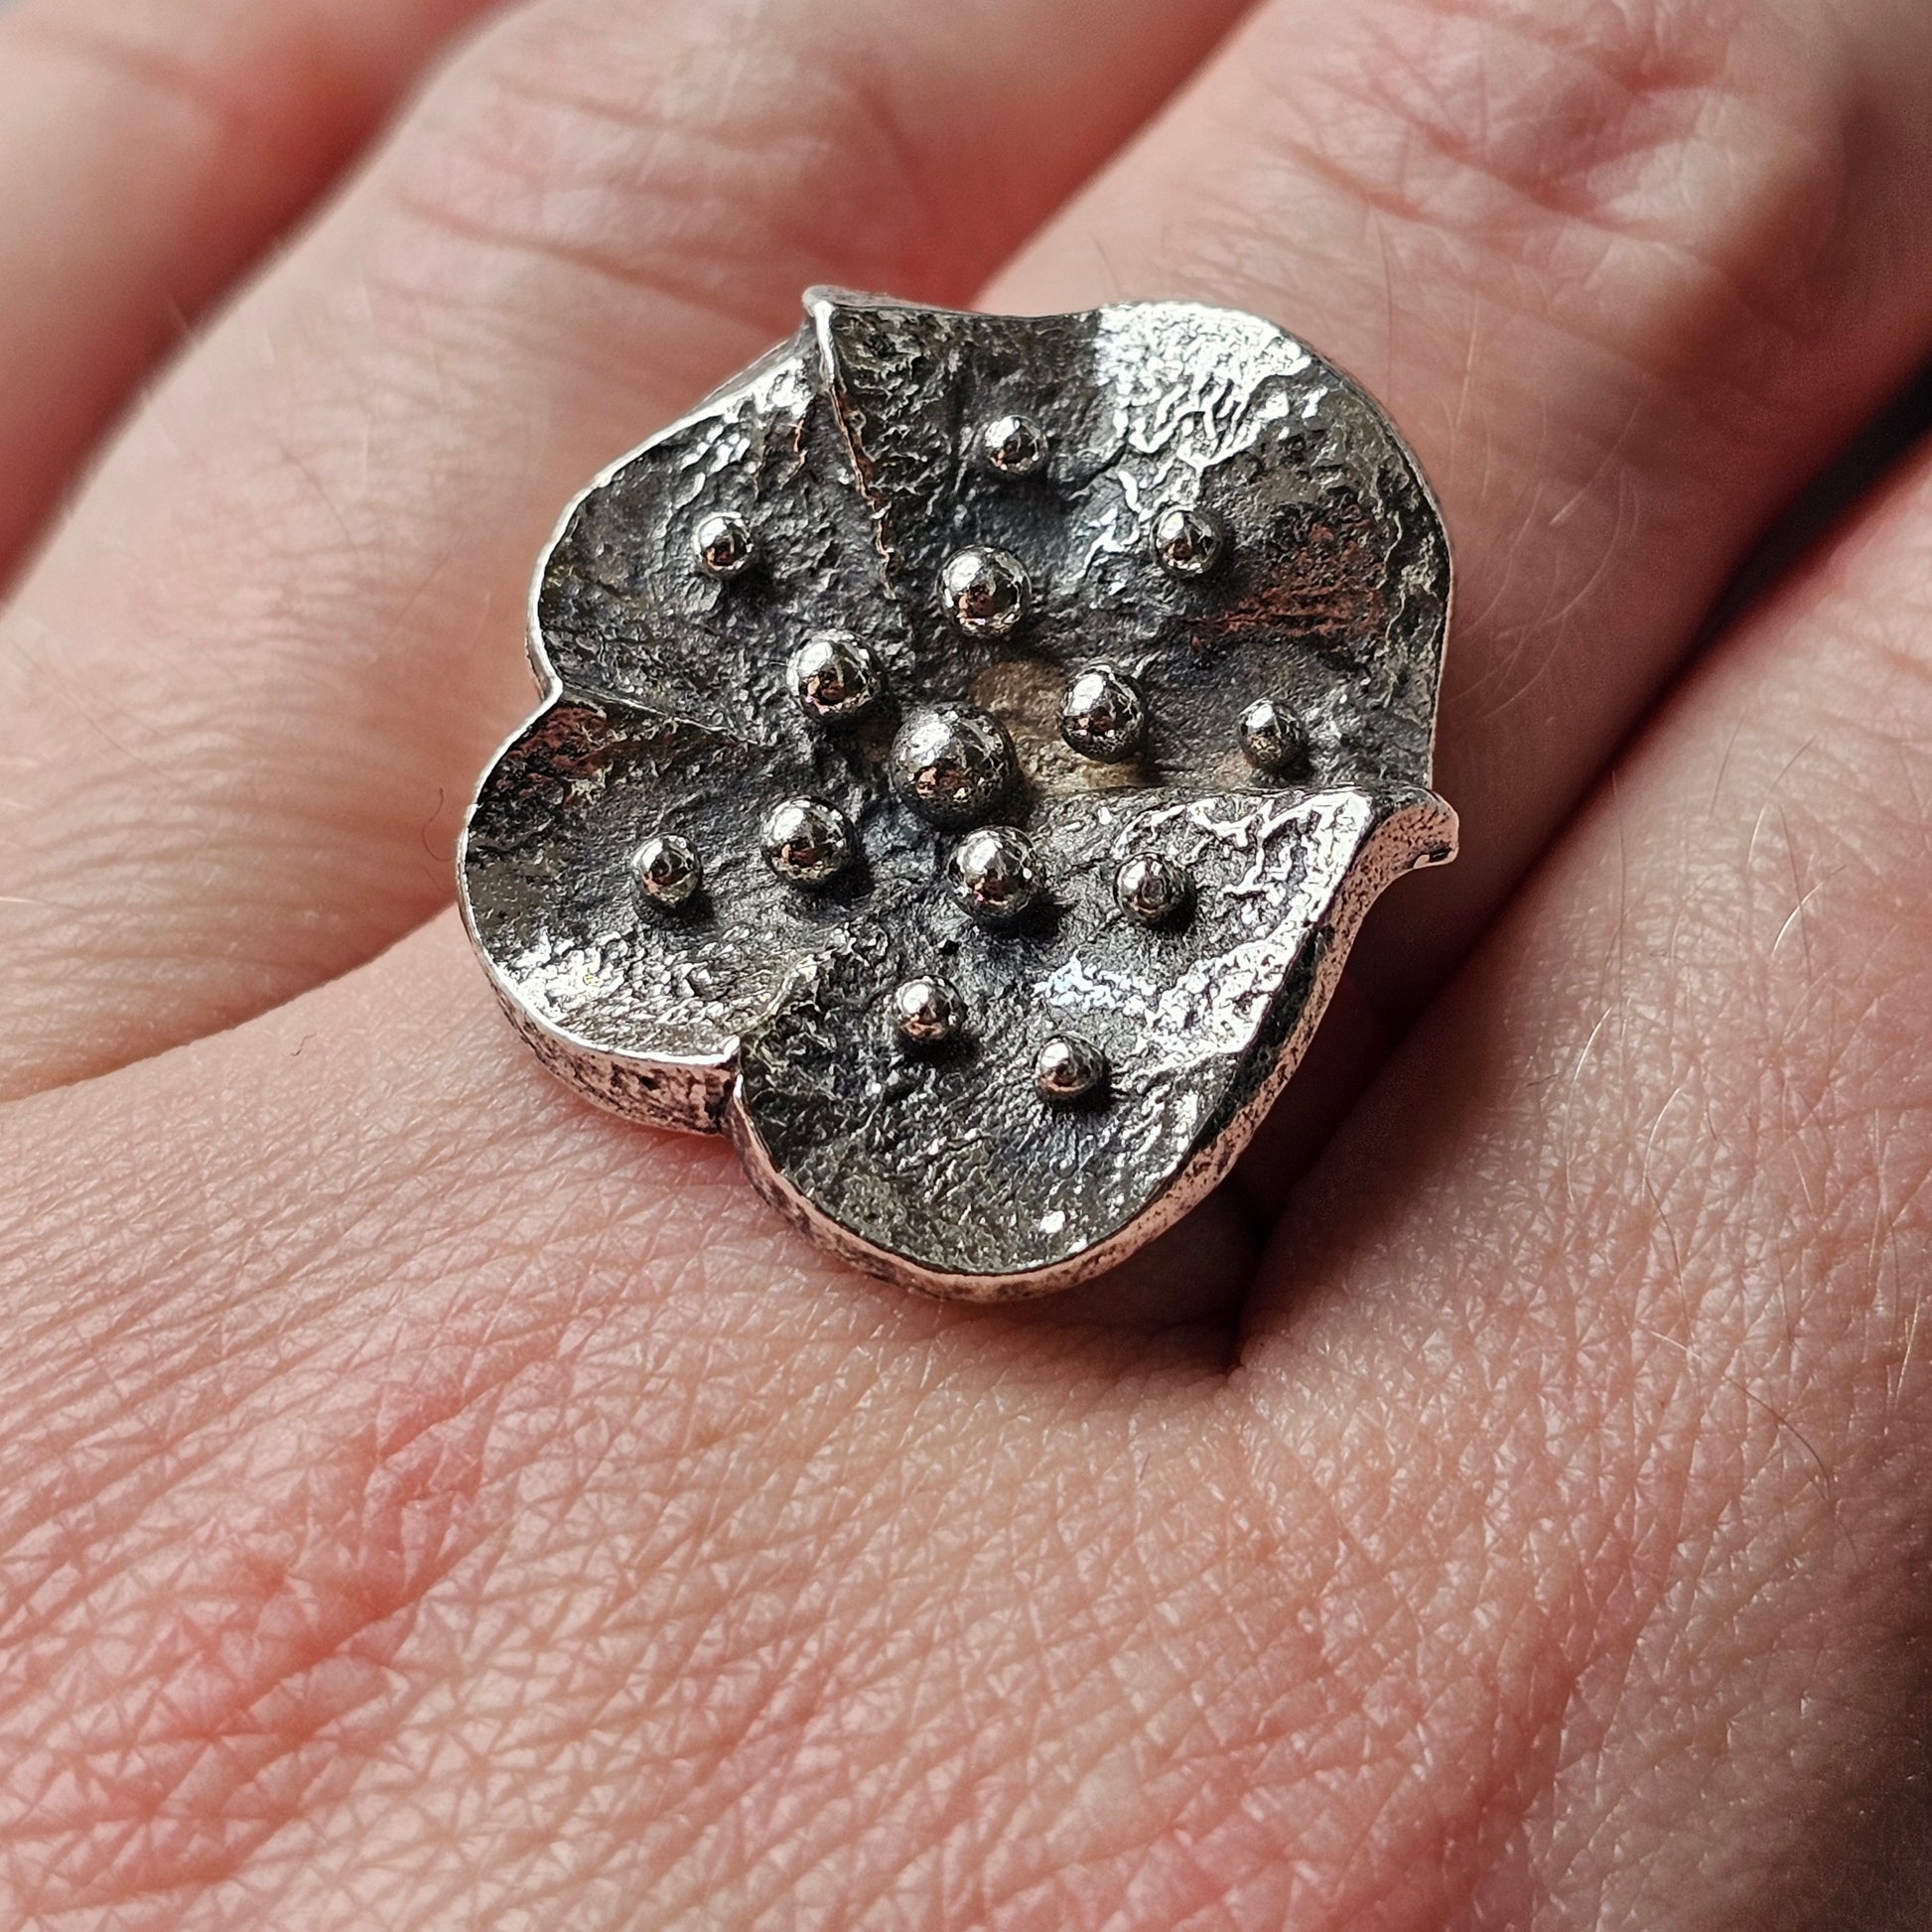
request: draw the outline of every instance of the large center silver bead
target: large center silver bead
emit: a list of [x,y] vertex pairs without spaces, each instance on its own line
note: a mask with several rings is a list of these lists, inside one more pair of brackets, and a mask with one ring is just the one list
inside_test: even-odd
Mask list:
[[1012,740],[998,719],[974,706],[946,703],[916,710],[907,717],[896,737],[891,752],[892,780],[901,797],[926,821],[943,829],[960,829],[984,821],[1009,797],[1017,776],[1017,761]]

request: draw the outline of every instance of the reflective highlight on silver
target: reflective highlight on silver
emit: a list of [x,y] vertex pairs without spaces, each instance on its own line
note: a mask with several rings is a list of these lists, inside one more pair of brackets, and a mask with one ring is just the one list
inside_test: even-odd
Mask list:
[[1090,1042],[1073,1035],[1054,1035],[1043,1044],[1035,1061],[1035,1084],[1042,1100],[1063,1106],[1092,1098],[1104,1090],[1109,1070],[1106,1055]]
[[899,1037],[913,1048],[930,1048],[951,1042],[963,1028],[963,1005],[956,990],[944,980],[921,976],[904,982],[895,989],[892,1001],[893,1020]]
[[[646,1124],[731,1135],[757,1187],[800,1226],[851,1262],[933,1294],[989,1302],[1053,1291],[1114,1264],[1177,1218],[1223,1175],[1301,1058],[1367,907],[1399,875],[1453,855],[1455,817],[1431,788],[1433,727],[1451,589],[1447,539],[1426,482],[1376,404],[1330,364],[1265,320],[1188,304],[1134,304],[1037,320],[969,316],[821,291],[800,333],[597,480],[566,516],[533,591],[530,644],[542,704],[487,771],[466,827],[460,870],[465,916],[503,1008],[546,1065],[599,1104]],[[1006,781],[922,795],[894,747],[915,717],[944,709],[991,722]],[[1070,686],[1097,663],[1131,673],[1148,723],[1140,754],[1111,762],[1069,749],[1060,714]],[[844,717],[818,716],[792,666],[802,646],[839,632],[877,666],[876,701]],[[1047,1104],[1037,1060],[1049,1038],[1102,1054],[1107,1074],[1084,1104]],[[704,877],[681,912],[650,896],[634,864],[673,829]],[[1049,449],[1051,481],[1021,486],[982,440],[1003,417],[1029,419]],[[960,1032],[923,1049],[898,1025],[900,989],[943,980]],[[692,556],[700,522],[740,513],[756,570],[733,538],[712,559],[742,572],[728,596]],[[1252,765],[1266,735],[1237,724],[1264,695],[1295,735],[1295,757]],[[1192,881],[1183,910],[1144,923],[1166,892],[1156,858]]]
[[1159,854],[1142,854],[1124,861],[1115,877],[1115,898],[1121,909],[1131,918],[1146,926],[1159,926],[1177,919],[1186,908],[1192,894],[1192,881],[1187,869]]
[[834,807],[814,798],[799,797],[783,800],[768,812],[759,831],[763,855],[772,872],[787,883],[816,890],[830,884],[851,866],[857,841],[849,819]]
[[1309,738],[1297,720],[1273,699],[1257,700],[1243,711],[1237,727],[1242,754],[1258,771],[1268,774],[1285,774],[1305,765],[1309,757]]
[[674,835],[660,835],[647,838],[631,857],[630,870],[639,892],[652,903],[668,909],[683,907],[695,897],[702,887],[702,867],[695,851],[687,841]]
[[1210,575],[1220,564],[1228,543],[1225,523],[1212,511],[1199,507],[1171,505],[1160,510],[1154,525],[1154,550],[1163,568],[1172,576],[1182,579],[1199,579]]
[[786,668],[790,689],[801,710],[815,722],[839,726],[853,721],[870,709],[881,693],[883,679],[875,656],[861,640],[844,631],[822,631],[810,638],[793,653]]
[[1017,924],[1035,905],[1042,889],[1042,879],[1034,847],[1025,834],[1009,826],[990,826],[969,833],[955,848],[950,865],[953,888],[969,914],[981,924],[1000,929]]
[[742,517],[727,512],[711,512],[702,517],[693,530],[693,547],[699,567],[714,579],[729,580],[744,574],[754,560],[757,545]]
[[941,571],[941,596],[946,613],[960,631],[975,639],[1003,639],[1016,630],[1026,613],[1031,588],[1025,570],[1010,552],[989,546],[971,546],[948,557]]
[[912,711],[894,740],[891,753],[893,779],[899,794],[928,824],[957,830],[985,820],[1007,797],[1015,782],[1015,749],[1006,728],[992,715],[973,706],[944,704]]
[[1138,752],[1146,733],[1146,708],[1138,687],[1125,672],[1105,664],[1086,667],[1069,684],[1060,708],[1059,732],[1068,747],[1083,757],[1105,763],[1119,762]]
[[993,419],[981,433],[980,448],[983,459],[991,470],[1007,478],[1024,479],[1037,475],[1044,467],[1048,454],[1048,438],[1033,418],[1009,414]]

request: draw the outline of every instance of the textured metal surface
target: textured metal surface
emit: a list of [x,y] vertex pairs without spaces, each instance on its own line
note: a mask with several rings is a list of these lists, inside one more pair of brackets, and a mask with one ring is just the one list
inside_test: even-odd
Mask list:
[[[1222,1174],[1297,1062],[1368,903],[1399,873],[1452,856],[1454,816],[1430,790],[1432,736],[1451,578],[1442,519],[1401,440],[1358,387],[1265,321],[1188,304],[1141,304],[1040,321],[978,317],[815,292],[802,334],[601,479],[572,509],[538,578],[530,641],[545,703],[484,776],[461,855],[465,913],[507,1012],[550,1066],[604,1106],[658,1126],[730,1132],[768,1198],[856,1263],[933,1293],[995,1301],[1059,1288],[1111,1264],[1176,1217]],[[1004,727],[1018,771],[971,810],[1030,839],[1041,889],[1025,916],[1007,925],[972,915],[952,864],[970,829],[923,808],[893,746],[908,719],[970,706]],[[852,861],[809,891],[767,862],[760,828],[785,799],[821,800],[854,828]],[[1129,681],[1145,717],[1127,756],[1082,755],[1061,717],[1073,686],[1097,664]],[[811,700],[798,655],[818,639],[856,640],[877,686],[848,711]],[[681,904],[642,891],[633,867],[653,839],[684,842],[703,884]],[[1149,856],[1186,880],[1178,911],[1149,919],[1121,901],[1123,869]],[[953,1022],[944,1040],[915,1041],[900,1025],[902,988],[940,982]],[[1290,728],[1294,755],[1272,769],[1244,752],[1241,718],[1265,698]],[[1077,1096],[1042,1087],[1042,1050],[1071,1040],[1106,1076]]]

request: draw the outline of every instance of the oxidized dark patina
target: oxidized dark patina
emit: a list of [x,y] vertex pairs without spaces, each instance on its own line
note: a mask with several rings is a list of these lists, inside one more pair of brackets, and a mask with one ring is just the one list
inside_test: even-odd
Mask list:
[[[1453,853],[1454,817],[1430,789],[1432,735],[1451,585],[1446,532],[1411,456],[1361,389],[1265,321],[1188,304],[1140,304],[1039,321],[969,316],[820,292],[800,335],[604,477],[572,510],[539,577],[530,645],[547,697],[483,781],[461,856],[466,914],[506,1009],[549,1065],[602,1104],[657,1126],[731,1132],[764,1192],[842,1254],[928,1292],[988,1300],[1042,1293],[1106,1267],[1171,1221],[1224,1172],[1302,1053],[1363,912],[1393,877]],[[1036,891],[1017,919],[987,908],[984,859],[1031,865]]]

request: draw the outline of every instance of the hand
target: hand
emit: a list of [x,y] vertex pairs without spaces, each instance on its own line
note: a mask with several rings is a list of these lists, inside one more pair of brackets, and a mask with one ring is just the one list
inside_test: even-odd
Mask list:
[[[1722,591],[1765,522],[1932,346],[1932,11],[1919,0],[541,0],[473,27],[471,0],[24,0],[0,22],[0,539],[22,570],[0,651],[0,1923],[31,1928],[1017,1928],[1907,1927],[1932,1912],[1932,1377],[1920,1328],[1932,1171],[1932,469],[1921,463],[1692,662]],[[1018,1315],[943,1309],[840,1272],[758,1203],[727,1150],[602,1119],[548,1079],[500,1022],[450,910],[452,835],[487,751],[528,709],[519,607],[545,528],[587,477],[784,333],[816,279],[1012,310],[1179,294],[1268,313],[1354,370],[1393,412],[1441,489],[1462,569],[1438,766],[1466,857],[1389,896],[1287,1111],[1213,1205],[1123,1274]],[[365,165],[332,180],[433,58],[439,69]],[[234,287],[216,320],[170,344],[167,323]],[[103,422],[129,420],[76,486]]]

